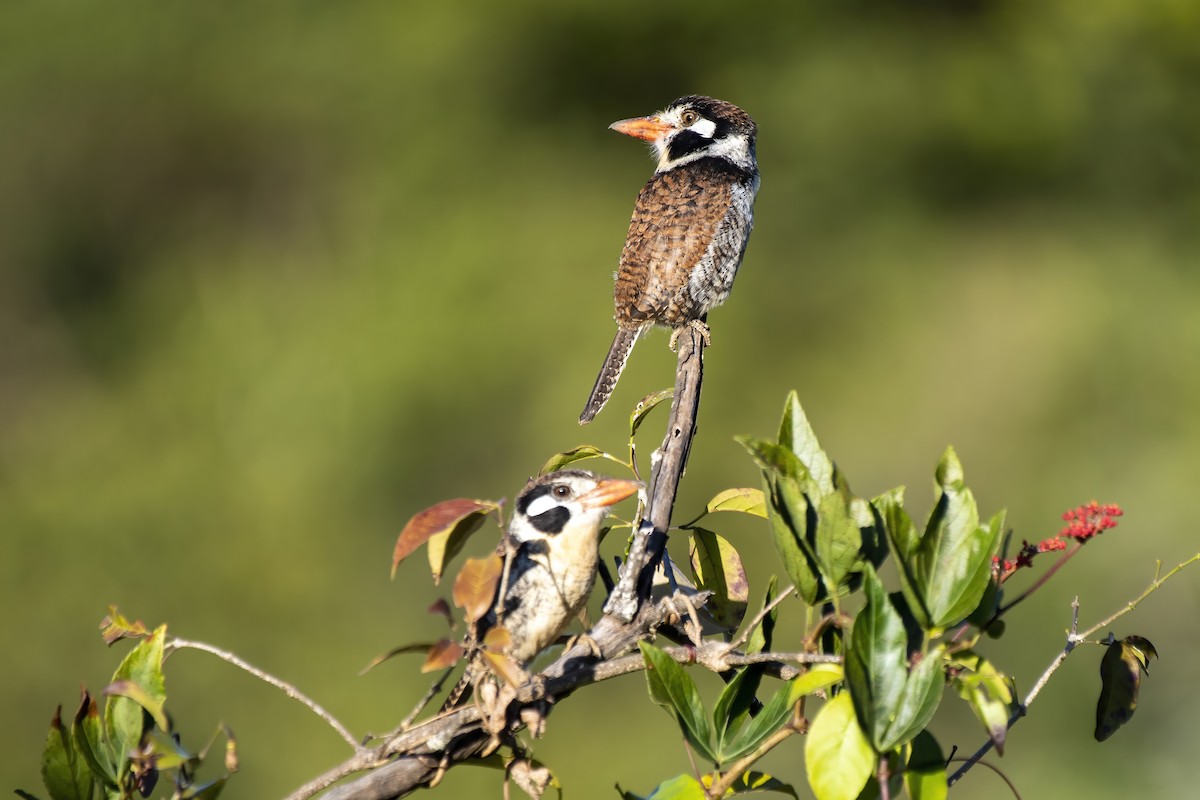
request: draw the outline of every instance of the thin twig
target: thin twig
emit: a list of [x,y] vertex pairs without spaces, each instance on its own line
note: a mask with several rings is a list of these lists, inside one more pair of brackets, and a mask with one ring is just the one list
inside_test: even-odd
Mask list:
[[[1079,605],[1077,596],[1072,603],[1072,621],[1064,647],[1038,679],[1023,702],[1011,714],[1007,724],[1008,731],[1027,713],[1029,707],[1039,695],[1053,674],[1058,670],[1075,647],[1097,632],[1129,612],[1172,577],[1185,568],[1200,561],[1200,552],[1170,570],[1166,575],[1161,575],[1161,562],[1157,563],[1154,579],[1141,594],[1121,609],[1082,633],[1078,633],[1078,623]],[[964,760],[964,764],[948,779],[948,785],[952,786],[959,780],[987,753],[995,746],[990,738],[973,754]]]
[[765,604],[763,608],[753,619],[749,625],[745,626],[742,633],[731,645],[735,648],[744,645],[752,633],[768,614],[773,610],[795,591],[794,585],[789,584],[784,590],[780,591],[770,603]]
[[745,771],[766,754],[791,736],[799,732],[793,725],[788,724],[776,731],[753,751],[727,768],[718,779],[705,791],[708,798],[722,798]]
[[[1001,778],[1013,793],[1017,800],[1021,800],[1021,796],[1015,785],[1012,782],[997,766],[985,761],[972,762],[976,763],[980,766],[985,767],[991,770]],[[958,761],[965,761],[968,759],[956,758],[950,758],[947,763],[952,763]]]
[[1200,552],[1174,567],[1167,574],[1160,576],[1162,561],[1157,562],[1155,578],[1140,595],[1114,614],[1096,624],[1082,633],[1081,637],[1085,638],[1089,637],[1098,631],[1109,626],[1122,616],[1134,609],[1151,594],[1163,585],[1166,581],[1185,568],[1200,561]]
[[233,653],[202,642],[176,638],[172,638],[169,645],[173,649],[196,649],[213,655],[247,672],[261,680],[282,690],[287,696],[300,702],[324,720],[356,751],[363,749],[361,745],[341,722],[317,703],[291,684],[264,671],[250,664]]

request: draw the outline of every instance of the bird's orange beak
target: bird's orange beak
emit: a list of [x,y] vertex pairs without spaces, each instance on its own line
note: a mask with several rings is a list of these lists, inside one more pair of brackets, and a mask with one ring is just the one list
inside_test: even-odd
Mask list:
[[636,493],[642,486],[641,482],[629,480],[607,478],[600,481],[594,489],[579,498],[585,506],[598,508],[610,506]]
[[643,140],[653,142],[672,129],[672,125],[663,121],[657,116],[647,116],[622,120],[612,123],[609,127],[614,131]]

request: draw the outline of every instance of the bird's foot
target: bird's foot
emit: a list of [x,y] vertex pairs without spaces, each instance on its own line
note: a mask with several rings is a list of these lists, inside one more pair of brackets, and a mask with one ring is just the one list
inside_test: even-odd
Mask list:
[[587,647],[593,657],[599,659],[603,657],[603,652],[596,640],[585,632],[572,637],[567,641],[564,648],[564,652],[571,650],[577,645],[582,645]]
[[693,329],[699,333],[703,340],[706,347],[711,347],[711,332],[709,327],[704,320],[698,319],[692,319],[684,326],[673,329],[669,342],[669,346],[672,352],[677,352],[678,338],[687,329]]

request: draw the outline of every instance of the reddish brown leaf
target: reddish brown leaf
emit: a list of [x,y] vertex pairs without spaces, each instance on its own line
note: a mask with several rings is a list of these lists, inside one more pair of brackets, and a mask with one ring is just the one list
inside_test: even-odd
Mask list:
[[457,551],[448,546],[449,536],[457,531],[459,536],[458,544],[481,525],[487,514],[498,509],[500,505],[494,502],[460,498],[442,502],[423,510],[412,517],[400,534],[394,548],[392,568],[393,578],[398,564],[422,545],[439,535],[443,535],[438,560],[434,566],[435,581],[439,578],[445,561]]
[[464,609],[467,623],[473,623],[483,617],[492,606],[503,567],[503,560],[498,554],[494,554],[482,559],[468,558],[456,577],[452,591],[453,600],[457,606]]
[[453,616],[449,603],[443,598],[439,598],[427,608],[427,613],[440,616],[444,618],[451,629],[455,628]]
[[99,627],[102,631],[102,639],[108,646],[124,638],[138,638],[146,636],[149,632],[144,623],[140,620],[132,622],[118,612],[116,605],[109,605],[109,613],[101,620]]
[[480,654],[489,664],[492,670],[511,686],[518,687],[524,683],[528,676],[512,659],[503,654],[484,650]]
[[502,625],[496,625],[488,630],[483,641],[485,648],[493,652],[499,653],[511,644],[511,637],[508,630]]
[[421,668],[422,674],[451,667],[462,657],[464,651],[460,645],[447,639],[443,639],[433,645],[428,651],[426,659]]
[[359,673],[361,675],[365,674],[372,669],[382,663],[398,655],[409,653],[425,652],[438,645],[427,643],[415,643],[396,647],[372,659]]

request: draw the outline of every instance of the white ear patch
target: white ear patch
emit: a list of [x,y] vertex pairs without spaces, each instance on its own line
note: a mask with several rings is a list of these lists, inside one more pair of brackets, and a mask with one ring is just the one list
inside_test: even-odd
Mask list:
[[535,517],[560,504],[548,492],[534,499],[528,506],[525,513],[527,517]]
[[714,136],[716,128],[716,123],[708,119],[702,118],[688,128],[706,138],[710,139]]

